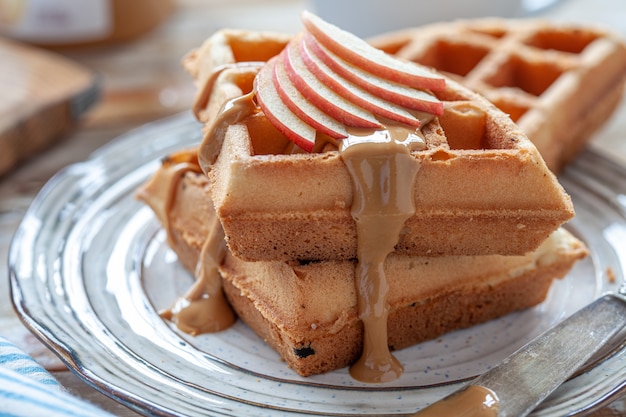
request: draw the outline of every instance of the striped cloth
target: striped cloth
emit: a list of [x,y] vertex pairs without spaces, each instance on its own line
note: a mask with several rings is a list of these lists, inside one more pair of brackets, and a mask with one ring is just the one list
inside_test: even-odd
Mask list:
[[40,416],[51,417],[113,417],[112,415],[98,408],[67,393],[53,377],[30,357],[6,339],[0,336],[0,417],[36,417]]

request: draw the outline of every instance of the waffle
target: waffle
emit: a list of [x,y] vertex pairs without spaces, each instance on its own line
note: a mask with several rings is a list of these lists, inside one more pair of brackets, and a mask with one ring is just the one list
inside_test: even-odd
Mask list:
[[148,203],[167,230],[169,243],[197,279],[192,289],[163,314],[185,331],[189,323],[218,320],[223,310],[215,305],[224,293],[237,314],[282,355],[286,362],[302,376],[325,372],[351,364],[351,376],[363,382],[386,382],[400,377],[402,366],[389,351],[540,303],[554,279],[562,276],[586,253],[583,245],[560,227],[574,215],[571,201],[524,132],[507,115],[479,94],[422,66],[400,62],[305,11],[302,19],[306,29],[290,41],[284,35],[236,31],[220,31],[185,59],[186,68],[195,78],[199,92],[193,110],[204,125],[204,139],[198,150],[170,156],[150,182],[140,190],[139,197]]
[[[428,149],[412,153],[422,162],[415,182],[416,214],[409,219],[396,247],[397,253],[405,255],[519,255],[534,250],[554,231],[574,215],[571,201],[545,164],[536,148],[510,118],[482,97],[449,79],[446,89],[435,94],[444,102],[445,113],[422,128]],[[289,143],[260,112],[246,121],[228,126],[223,142],[211,151],[217,158],[209,173],[214,184],[213,199],[232,253],[245,260],[343,260],[356,258],[356,228],[350,212],[352,197],[351,179],[338,152],[286,154],[284,150]],[[184,65],[196,79],[200,91],[194,109],[199,118],[210,126],[222,104],[229,98],[243,95],[251,91],[253,78],[256,73],[255,61],[271,58],[287,40],[283,35],[223,30],[210,38],[204,46],[187,57]]]
[[[388,334],[389,345],[394,349],[400,349],[438,336],[449,331],[474,325],[517,310],[534,306],[542,301],[554,279],[564,276],[576,261],[587,254],[584,246],[563,229],[558,229],[535,251],[522,256],[471,256],[414,257],[394,254],[387,259],[385,267],[390,280]],[[341,368],[354,362],[361,352],[363,339],[362,326],[357,316],[354,261],[284,262],[275,261],[247,262],[235,257],[229,251],[220,269],[227,298],[241,319],[278,352],[290,367],[301,375],[308,376]],[[155,175],[151,189],[167,191],[162,193],[143,192],[143,198],[150,204],[169,232],[171,246],[184,266],[194,272],[213,215],[210,183],[197,166],[183,173]],[[165,211],[170,187],[174,188],[171,206]],[[180,179],[169,183],[171,175]],[[169,170],[166,163],[159,171]]]
[[435,68],[484,96],[510,116],[536,145],[550,169],[558,173],[584,146],[598,129],[606,122],[620,102],[626,80],[626,45],[617,35],[603,29],[572,24],[561,24],[540,20],[479,19],[435,24],[383,35],[370,40],[377,47],[397,56]]
[[[583,245],[560,228],[535,251],[523,256],[490,255],[470,257],[465,256],[421,257],[390,255],[385,262],[385,271],[389,279],[390,291],[387,298],[389,313],[387,324],[388,344],[391,350],[398,350],[439,336],[447,332],[475,325],[518,310],[529,308],[543,301],[554,279],[565,276],[576,260],[584,257]],[[221,270],[226,296],[240,318],[281,355],[288,365],[301,375],[306,376],[327,372],[350,365],[359,358],[363,347],[363,326],[358,317],[354,276],[355,263],[348,261],[327,261],[305,264],[277,262],[245,262],[229,254]]]

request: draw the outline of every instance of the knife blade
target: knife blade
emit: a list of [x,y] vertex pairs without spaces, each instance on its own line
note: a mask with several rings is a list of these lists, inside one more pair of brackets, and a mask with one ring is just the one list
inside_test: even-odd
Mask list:
[[620,289],[620,294],[608,294],[604,295],[529,342],[498,365],[470,382],[458,391],[411,416],[420,417],[440,416],[487,417],[522,417],[528,415],[551,393],[565,381],[626,325],[626,298]]

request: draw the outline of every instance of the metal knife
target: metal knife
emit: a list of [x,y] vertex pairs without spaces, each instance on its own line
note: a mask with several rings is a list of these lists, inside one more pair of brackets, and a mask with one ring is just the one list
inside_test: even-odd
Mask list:
[[[604,295],[537,337],[514,353],[497,366],[473,380],[458,391],[412,416],[418,417],[443,416],[475,416],[520,417],[527,416],[551,393],[570,377],[604,345],[626,325],[626,283],[618,292]],[[467,390],[473,390],[473,394],[469,395]],[[477,388],[482,390],[476,396]]]

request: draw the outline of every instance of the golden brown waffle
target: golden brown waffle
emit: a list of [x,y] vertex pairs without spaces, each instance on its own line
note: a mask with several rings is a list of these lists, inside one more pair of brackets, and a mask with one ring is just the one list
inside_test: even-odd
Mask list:
[[[410,255],[447,255],[522,254],[535,249],[558,227],[573,216],[571,201],[548,169],[534,146],[510,118],[482,97],[450,79],[445,90],[435,94],[445,105],[445,113],[422,128],[429,149],[412,153],[422,162],[415,183],[416,214],[408,220],[396,248],[399,253]],[[356,230],[350,211],[352,196],[351,180],[338,151],[308,154],[283,154],[289,142],[260,113],[246,121],[228,127],[218,160],[209,173],[214,183],[213,198],[231,250],[235,255],[247,260],[350,259],[356,257]],[[212,121],[225,100],[251,91],[255,68],[243,63],[271,57],[285,40],[285,36],[224,31],[215,35],[186,61],[187,69],[198,77],[199,94],[196,109],[202,120]]]
[[[401,349],[439,336],[444,333],[478,324],[515,311],[531,307],[543,301],[554,279],[563,277],[577,260],[585,256],[584,245],[560,228],[535,251],[523,256],[503,256],[499,255],[473,256],[416,257],[390,255],[384,263],[390,287],[389,295],[388,343],[391,349]],[[221,270],[226,296],[240,318],[277,351],[292,369],[304,376],[326,372],[349,365],[361,355],[363,337],[362,324],[358,317],[354,276],[354,264],[350,261],[324,261],[306,264],[275,262],[245,262],[229,254]]]
[[[395,255],[389,257],[385,265],[390,286],[389,344],[396,350],[439,336],[445,332],[477,324],[541,302],[554,279],[564,276],[576,261],[586,255],[585,247],[562,228],[554,233],[534,252],[521,256],[472,256],[414,257]],[[245,262],[229,253],[220,269],[227,297],[239,316],[261,337],[274,348],[295,371],[304,376],[325,372],[344,367],[358,358],[362,348],[362,327],[357,315],[353,261],[287,262]],[[185,267],[193,273],[209,228],[212,205],[209,180],[201,173],[191,171],[186,173],[175,187],[175,196],[166,221],[170,234],[172,247]],[[158,214],[166,201],[144,195]]]
[[572,24],[561,24],[535,19],[523,20],[486,19],[439,23],[380,36],[370,41],[377,47],[397,56],[435,68],[481,94],[511,116],[534,143],[552,170],[557,173],[572,159],[611,115],[620,102],[626,80],[626,44],[614,34],[601,28]]
[[[185,66],[195,77],[200,91],[193,111],[205,124],[205,139],[198,152],[180,153],[169,159],[139,195],[151,206],[168,231],[169,243],[189,271],[199,271],[194,289],[213,284],[201,271],[206,264],[218,265],[223,289],[235,312],[301,375],[311,375],[347,366],[367,351],[368,317],[356,312],[364,293],[356,283],[357,230],[351,213],[353,186],[341,153],[330,140],[318,153],[293,152],[294,145],[274,126],[283,108],[269,106],[263,93],[272,82],[280,83],[280,68],[265,65],[258,80],[254,78],[260,67],[282,49],[289,37],[267,33],[220,31],[186,59]],[[453,330],[479,323],[542,302],[553,280],[566,274],[574,262],[587,254],[583,244],[559,227],[574,215],[571,201],[523,131],[508,116],[483,97],[449,79],[444,89],[439,79],[435,94],[437,111],[419,126],[425,145],[408,153],[420,163],[413,190],[415,214],[404,223],[394,252],[379,262],[386,271],[390,290],[385,299],[384,332],[378,333],[385,348],[399,349]],[[213,238],[223,227],[229,246],[222,261],[213,252]],[[317,150],[319,143],[307,133],[303,146]],[[277,71],[273,82],[267,77],[268,70]],[[305,94],[309,111],[314,98]],[[293,132],[276,123],[286,135]],[[384,381],[366,376],[365,381]],[[207,299],[194,297],[191,302]]]

